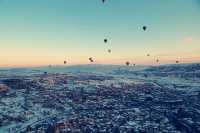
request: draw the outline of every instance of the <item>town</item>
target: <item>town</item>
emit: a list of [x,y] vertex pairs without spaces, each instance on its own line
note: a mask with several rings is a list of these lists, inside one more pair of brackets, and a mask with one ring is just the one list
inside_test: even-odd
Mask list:
[[200,91],[194,90],[195,91],[182,90],[172,87],[170,88],[149,80],[143,80],[139,78],[126,78],[119,75],[109,74],[105,75],[88,73],[67,73],[63,74],[55,73],[46,73],[42,74],[36,74],[25,76],[20,76],[13,78],[1,78],[0,85],[0,132],[33,133],[76,133],[80,132],[87,133],[105,133],[109,132],[118,133],[154,133],[158,132],[169,133],[185,133],[190,132],[195,133],[200,132]]

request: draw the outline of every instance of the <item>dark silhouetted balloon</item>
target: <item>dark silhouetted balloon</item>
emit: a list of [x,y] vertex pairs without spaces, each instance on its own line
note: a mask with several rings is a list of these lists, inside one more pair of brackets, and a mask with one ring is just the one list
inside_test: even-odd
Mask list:
[[180,61],[176,61],[177,65],[179,62]]
[[156,61],[158,64],[159,60],[159,59],[157,59]]
[[68,63],[66,62],[68,61],[64,61],[64,64]]
[[147,54],[147,56],[150,56],[150,54]]
[[104,43],[107,43],[109,41],[106,39],[104,39]]
[[93,57],[91,57],[89,58],[90,62],[94,62],[95,61],[91,58]]
[[130,62],[128,61],[125,63],[128,67],[130,64]]
[[108,49],[108,52],[111,53],[111,49]]
[[146,31],[147,29],[147,27],[145,26],[143,26],[143,30]]

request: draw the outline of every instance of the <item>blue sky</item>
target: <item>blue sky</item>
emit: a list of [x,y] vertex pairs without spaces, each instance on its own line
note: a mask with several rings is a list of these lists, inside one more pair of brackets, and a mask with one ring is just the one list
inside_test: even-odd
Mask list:
[[[200,61],[200,4],[199,0],[108,0],[104,4],[99,0],[1,0],[0,5],[0,66],[29,66],[55,64],[62,64],[64,60],[68,60],[68,64],[87,64],[89,56],[95,58],[95,62],[99,64],[123,64],[126,60],[139,64],[155,64],[155,59],[159,58],[162,64],[171,63],[178,59],[182,62],[195,62]],[[141,29],[144,24],[148,27],[146,33]],[[103,39],[108,37],[108,43],[104,44]],[[107,49],[112,49],[112,54],[107,53]],[[151,57],[146,57],[147,52],[151,54]]]

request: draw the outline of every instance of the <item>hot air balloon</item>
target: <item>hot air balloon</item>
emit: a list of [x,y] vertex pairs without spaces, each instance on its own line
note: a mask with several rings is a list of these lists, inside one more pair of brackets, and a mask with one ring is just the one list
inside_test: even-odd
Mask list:
[[157,59],[156,61],[158,64],[159,60],[159,59]]
[[143,26],[143,30],[146,31],[147,27],[145,26]]
[[125,63],[128,67],[130,64],[130,62],[128,61]]
[[150,56],[150,54],[147,54],[147,56]]
[[94,62],[91,56],[90,59],[89,57],[90,62]]
[[64,61],[64,64],[68,63],[66,62],[68,61]]
[[106,39],[104,39],[104,43],[107,43],[109,41]]
[[111,53],[111,49],[108,49],[108,53]]
[[180,62],[177,60],[176,63],[177,64]]

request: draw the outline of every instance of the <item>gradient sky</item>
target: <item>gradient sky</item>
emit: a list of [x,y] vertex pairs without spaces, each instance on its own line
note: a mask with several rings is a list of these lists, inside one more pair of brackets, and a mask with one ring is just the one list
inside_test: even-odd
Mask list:
[[[88,64],[88,58],[93,57],[97,64],[123,64],[127,60],[133,63],[140,64],[156,64],[155,61],[158,58],[161,64],[174,63],[176,59],[182,62],[200,62],[200,0],[109,0],[104,4],[99,0],[0,0],[0,66],[32,66],[54,64],[63,64],[63,60],[67,60],[69,65],[76,64]],[[146,33],[141,29],[144,24],[148,27]],[[104,44],[103,39],[108,37],[108,43]],[[107,49],[112,49],[112,53],[108,54]],[[145,56],[148,52],[152,55],[149,57]]]

